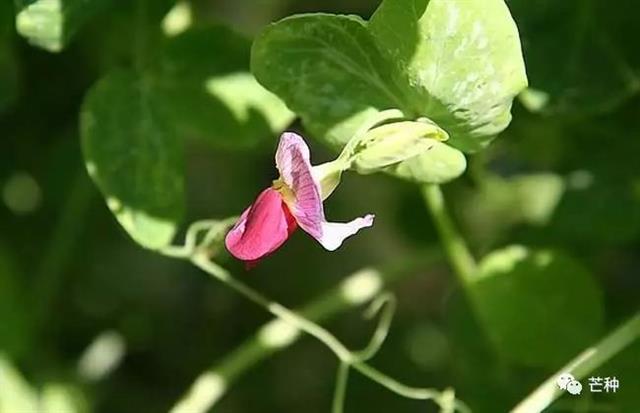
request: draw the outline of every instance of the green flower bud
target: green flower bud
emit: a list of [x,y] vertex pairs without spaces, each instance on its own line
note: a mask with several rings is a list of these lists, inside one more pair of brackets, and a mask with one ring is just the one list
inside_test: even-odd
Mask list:
[[418,121],[404,121],[387,124],[373,128],[361,137],[354,145],[350,161],[357,171],[364,174],[376,172],[422,154],[432,149],[439,143],[448,139],[448,134],[434,123],[428,120],[420,120]]

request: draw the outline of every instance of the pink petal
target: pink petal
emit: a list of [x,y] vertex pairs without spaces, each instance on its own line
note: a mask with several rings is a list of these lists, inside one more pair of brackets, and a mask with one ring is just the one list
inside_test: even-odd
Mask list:
[[273,252],[282,245],[296,228],[296,223],[283,200],[281,194],[272,188],[268,188],[261,193],[252,206],[245,210],[236,224],[225,237],[225,244],[230,253],[235,257],[244,261],[256,261]]
[[309,149],[302,137],[294,133],[286,132],[281,136],[276,155],[276,165],[283,181],[295,194],[295,204],[289,204],[291,211],[301,228],[317,239],[322,236],[322,223],[324,219],[324,215],[319,185],[313,178]]
[[340,247],[345,239],[357,233],[360,229],[373,226],[374,215],[370,214],[357,218],[347,223],[322,222],[322,235],[319,237],[315,237],[326,250],[333,251]]

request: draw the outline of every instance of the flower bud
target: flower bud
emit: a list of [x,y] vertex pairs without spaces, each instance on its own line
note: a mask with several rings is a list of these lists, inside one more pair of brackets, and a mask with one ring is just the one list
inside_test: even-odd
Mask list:
[[435,124],[427,120],[421,121],[402,121],[375,127],[362,136],[355,144],[350,160],[357,171],[364,174],[376,172],[427,152],[440,142],[448,139],[447,133]]

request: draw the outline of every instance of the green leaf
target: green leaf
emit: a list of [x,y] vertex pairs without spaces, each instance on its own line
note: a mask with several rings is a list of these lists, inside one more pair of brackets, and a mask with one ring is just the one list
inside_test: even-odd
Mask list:
[[510,361],[525,365],[555,368],[571,358],[600,335],[603,322],[603,304],[601,294],[591,274],[576,261],[560,252],[547,250],[533,250],[520,246],[511,246],[491,253],[480,262],[476,281],[470,285],[470,299],[493,345],[500,354]]
[[[385,110],[398,108],[407,113],[411,113],[402,90],[395,82],[391,66],[380,53],[364,21],[357,17],[320,14],[311,14],[290,17],[268,27],[255,41],[252,51],[252,71],[260,82],[283,99],[292,110],[302,117],[304,124],[312,133],[338,148],[346,144],[368,120]],[[424,163],[414,162],[414,166],[403,168],[406,172],[403,176],[419,181],[433,173],[428,170],[423,172]],[[459,170],[446,174],[458,176]]]
[[212,26],[203,28],[191,29],[168,41],[157,76],[158,88],[161,92],[166,113],[181,135],[201,139],[217,147],[232,148],[246,148],[257,144],[265,138],[280,133],[295,117],[277,97],[263,88],[248,71],[250,47],[249,40],[222,26]]
[[[322,14],[309,14],[289,17],[267,27],[257,38],[252,49],[251,69],[259,82],[282,98],[292,110],[299,115],[310,132],[336,147],[343,146],[371,119],[383,110],[400,109],[409,120],[425,117],[435,122],[451,136],[450,145],[465,151],[478,150],[509,124],[512,100],[527,84],[517,30],[503,0],[480,1],[446,0],[419,1],[409,0],[389,0],[383,2],[369,24],[358,17]],[[458,176],[461,169],[437,172],[426,170],[430,163],[414,160],[411,166],[399,166],[400,175],[420,182],[438,182]],[[465,165],[461,155],[449,151],[457,169]],[[437,176],[437,181],[424,181],[432,176]]]
[[548,95],[548,102],[543,110],[547,112],[602,112],[616,108],[619,104],[640,91],[640,58],[637,52],[637,40],[640,36],[640,27],[637,23],[638,3],[634,0],[621,0],[612,5],[602,1],[567,0],[563,1],[547,0],[509,0],[509,4],[519,25],[522,34],[532,87]]
[[251,58],[251,69],[260,83],[282,98],[292,110],[301,116],[306,126],[312,133],[338,147],[344,145],[370,116],[382,110],[395,108],[404,109],[401,90],[393,83],[390,66],[379,52],[363,20],[355,16],[341,16],[322,14],[309,14],[289,17],[267,27],[255,40]]
[[32,44],[52,52],[60,52],[75,32],[100,10],[110,0],[16,0],[16,25],[18,32]]
[[517,28],[503,0],[385,0],[372,17],[369,26],[381,50],[396,67],[395,72],[407,86],[411,107],[418,113],[428,117],[437,123],[451,135],[451,145],[465,151],[476,151],[509,125],[511,118],[510,110],[513,98],[527,86],[527,81]]
[[31,412],[38,412],[39,410],[37,393],[22,376],[20,372],[0,353],[0,413]]
[[157,105],[150,83],[129,72],[114,72],[97,83],[86,98],[81,113],[81,135],[87,170],[102,192],[110,209],[130,236],[144,247],[155,249],[169,244],[183,215],[184,197],[182,142],[178,140]]

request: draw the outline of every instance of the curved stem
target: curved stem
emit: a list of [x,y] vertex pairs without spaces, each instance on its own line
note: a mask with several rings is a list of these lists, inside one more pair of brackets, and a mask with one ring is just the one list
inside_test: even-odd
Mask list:
[[447,210],[442,192],[438,185],[428,185],[423,187],[422,193],[426,203],[430,210],[441,239],[445,247],[448,256],[452,265],[462,284],[465,285],[469,284],[474,276],[476,267],[476,263],[466,243],[456,227]]
[[195,265],[224,283],[256,304],[262,307],[272,314],[313,336],[319,340],[334,352],[337,357],[342,361],[348,363],[352,361],[352,354],[339,340],[325,329],[281,305],[271,300],[232,276],[228,271],[210,261],[207,255],[201,253],[196,255],[191,259]]
[[513,409],[511,413],[524,413],[539,412],[543,410],[563,393],[556,384],[556,380],[559,375],[565,373],[570,373],[578,380],[584,377],[607,361],[632,343],[640,337],[640,312],[616,329],[594,346],[590,347],[585,350],[555,374],[550,377]]
[[[399,395],[409,398],[421,400],[432,400],[441,405],[443,401],[442,393],[433,389],[416,388],[407,386],[388,376],[358,359],[357,354],[351,352],[330,332],[312,321],[305,318],[268,298],[232,276],[227,270],[210,261],[206,250],[198,250],[191,258],[192,263],[258,305],[262,307],[277,317],[286,324],[272,324],[269,333],[271,342],[279,342],[283,336],[288,337],[296,334],[299,330],[315,337],[333,351],[342,363],[353,367],[367,377]],[[188,395],[177,404],[170,412],[175,413],[205,411],[226,391],[226,382],[224,378],[210,371],[197,379]],[[457,403],[459,410],[464,412],[468,411],[462,403]],[[296,328],[292,332],[291,327]]]
[[[417,400],[433,400],[441,406],[443,401],[450,397],[448,393],[426,388],[419,388],[408,386],[381,372],[368,364],[361,362],[354,363],[352,367],[367,377],[393,392],[404,397]],[[465,413],[470,413],[471,411],[465,404],[457,399],[454,404],[456,410]]]
[[338,367],[336,378],[336,384],[333,402],[332,405],[332,413],[343,413],[346,397],[346,392],[348,381],[350,367],[348,363],[341,362]]
[[[202,373],[186,395],[177,403],[172,412],[203,413],[212,407],[225,393],[229,386],[258,363],[276,352],[284,349],[293,344],[300,337],[299,330],[293,328],[289,330],[283,329],[282,323],[277,317],[258,328],[256,333],[221,360]],[[344,278],[341,283],[296,312],[302,316],[317,323],[329,319],[337,314],[368,302],[382,291],[382,289],[414,273],[415,269],[430,265],[442,258],[437,250],[426,250],[418,253],[413,257],[403,257],[393,264],[386,266],[379,271],[371,268],[362,269]],[[206,377],[218,377],[225,383],[224,387],[217,386],[215,381],[208,380],[214,386],[198,387],[198,383],[207,383]],[[184,248],[176,247],[174,251],[170,251],[167,255],[185,258],[190,255]],[[385,313],[389,312],[390,308],[387,304],[384,309]],[[199,225],[194,230],[199,230],[207,225]],[[386,316],[382,314],[381,320]],[[383,296],[375,301],[380,301]]]
[[368,345],[362,350],[356,353],[356,356],[359,361],[367,361],[375,356],[375,354],[379,351],[387,337],[395,313],[396,305],[396,299],[391,293],[384,293],[371,303],[371,304],[365,315],[368,318],[373,318],[378,312],[383,311],[380,320]]

